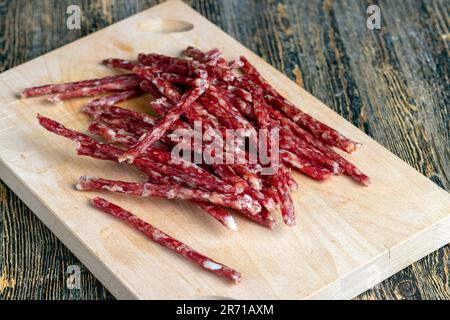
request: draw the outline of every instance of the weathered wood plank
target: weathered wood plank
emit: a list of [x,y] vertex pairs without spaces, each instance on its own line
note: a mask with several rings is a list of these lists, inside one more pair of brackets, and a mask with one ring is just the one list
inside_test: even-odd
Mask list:
[[[449,49],[450,31],[449,7],[447,1],[379,1],[382,17],[382,30],[368,30],[365,25],[367,1],[348,0],[330,1],[247,1],[239,0],[215,1],[194,0],[188,1],[193,7],[287,75],[443,188],[449,190],[450,157],[449,152]],[[0,299],[103,299],[112,297],[100,284],[2,182],[0,188],[1,210]],[[151,6],[160,1],[33,1],[10,1],[0,2],[0,71],[6,70]],[[448,299],[450,295],[450,247],[446,246],[395,275],[362,295],[358,299]],[[66,11],[69,4],[78,4],[83,10],[82,30],[66,30]],[[70,265],[78,265],[81,269],[81,290],[68,290],[66,284],[67,270]]]

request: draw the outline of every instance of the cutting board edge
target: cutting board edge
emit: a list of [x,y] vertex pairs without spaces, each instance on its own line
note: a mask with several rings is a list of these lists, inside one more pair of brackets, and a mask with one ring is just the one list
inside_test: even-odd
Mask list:
[[[351,299],[379,284],[393,275],[435,251],[450,243],[450,213],[447,216],[436,222],[430,225],[424,229],[392,247],[387,249],[382,254],[375,257],[371,260],[311,294],[305,297],[305,299],[317,300],[340,299]],[[400,259],[397,252],[401,252],[403,248],[409,248],[429,234],[434,241],[435,245],[430,244],[419,251],[410,256],[407,261]],[[358,288],[354,288],[353,291],[342,295],[342,289],[346,287],[341,283],[345,281],[364,284]],[[382,275],[368,285],[368,283],[363,281],[358,282],[353,278],[370,278],[373,271],[379,271]],[[441,228],[446,229],[447,232],[439,230]]]
[[[0,175],[6,183],[32,210],[40,220],[44,222],[55,235],[79,258],[82,263],[86,265],[112,293],[119,299],[136,299],[140,297],[134,294],[118,276],[110,271],[108,266],[102,263],[101,259],[96,258],[95,253],[87,248],[81,239],[76,236],[62,221],[58,220],[51,210],[29,189],[7,164],[4,160],[0,158]],[[386,255],[389,259],[389,272],[382,280],[412,263],[408,262],[403,266],[398,265],[398,270],[391,267],[390,251],[413,242],[424,233],[432,232],[428,229],[433,229],[441,225],[450,223],[450,214],[440,221],[432,224],[389,249],[353,271],[351,273],[359,271],[371,266],[375,262],[384,261]],[[1,75],[32,62],[33,60],[43,58],[64,47],[74,45],[78,42],[103,31],[104,29],[100,30],[68,44],[53,50],[43,55],[3,72]],[[317,298],[333,289],[332,286],[341,281],[349,278],[353,275],[349,273],[320,289],[306,298]],[[382,147],[387,151],[396,157],[403,163],[417,173],[417,171],[387,149]],[[418,259],[437,249],[435,248],[429,251],[425,249]],[[179,3],[194,10],[180,0],[171,0],[170,2]],[[270,65],[260,57],[253,53],[252,54],[256,57],[268,65]],[[361,291],[353,295],[354,296],[371,287],[363,287]],[[312,94],[298,86],[312,97],[317,100]],[[84,254],[82,248],[87,249],[88,253]],[[447,236],[447,239],[443,239],[447,244],[450,240]],[[369,138],[378,144],[372,137],[366,136]],[[272,66],[271,67],[279,73],[281,72]],[[446,191],[435,185],[439,190]],[[101,274],[106,270],[108,274]],[[351,124],[348,120],[341,118]],[[424,178],[428,178],[423,175],[419,173]],[[149,10],[156,7],[153,7],[145,10]],[[337,114],[334,110],[330,110]],[[119,23],[124,20],[116,22]],[[284,75],[287,79],[291,80]]]

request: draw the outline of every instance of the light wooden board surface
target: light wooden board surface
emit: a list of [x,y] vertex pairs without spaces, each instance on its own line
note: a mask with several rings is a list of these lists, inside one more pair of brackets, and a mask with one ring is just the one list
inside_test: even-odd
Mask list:
[[[0,75],[0,176],[101,281],[117,298],[202,298],[207,297],[252,298],[351,298],[434,250],[450,241],[450,196],[431,182],[238,43],[186,5],[175,0],[150,9],[4,73]],[[132,59],[139,52],[157,52],[176,56],[186,45],[194,45],[204,49],[219,47],[227,58],[245,54],[281,92],[308,112],[347,135],[363,143],[364,147],[349,158],[373,178],[373,186],[361,187],[345,177],[337,177],[326,183],[318,183],[297,174],[300,189],[294,194],[299,224],[291,229],[281,224],[272,232],[239,218],[240,231],[230,232],[186,203],[155,199],[147,200],[117,195],[104,195],[188,244],[243,273],[243,283],[234,286],[203,271],[161,248],[119,222],[98,212],[89,206],[88,201],[95,194],[76,192],[73,186],[79,176],[86,174],[129,180],[139,177],[137,173],[114,164],[76,156],[74,143],[49,133],[40,128],[35,118],[37,112],[58,120],[70,127],[85,131],[89,119],[78,111],[86,99],[79,99],[53,106],[43,98],[17,100],[17,94],[22,88],[49,82],[71,81],[107,75],[112,72],[98,64],[101,59],[114,56]],[[124,104],[141,111],[145,110],[145,98]],[[188,27],[190,22],[194,28],[183,32],[176,32]],[[175,23],[181,18],[187,23]]]

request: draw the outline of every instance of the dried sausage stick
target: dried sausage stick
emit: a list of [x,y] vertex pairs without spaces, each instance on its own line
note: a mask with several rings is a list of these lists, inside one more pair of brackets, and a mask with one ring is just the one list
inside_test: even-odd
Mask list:
[[142,136],[137,144],[130,149],[123,155],[119,159],[120,162],[125,162],[132,163],[137,156],[145,151],[154,142],[160,139],[180,117],[191,105],[193,103],[199,98],[208,87],[208,83],[206,81],[202,87],[197,87],[184,94],[176,106],[169,111],[158,124],[153,127],[151,131]]
[[[115,147],[99,143],[86,135],[67,129],[53,120],[39,116],[39,121],[46,129],[63,136],[79,142],[77,149],[78,154],[93,157],[98,159],[116,161],[118,157],[123,151]],[[138,158],[134,165],[137,168],[147,174],[150,180],[155,183],[169,185],[173,185],[172,179],[174,178],[173,176],[163,175],[159,172],[152,170],[149,165],[149,160],[147,159]],[[209,204],[202,204],[194,203],[198,206],[219,221],[219,222],[233,230],[236,230],[236,224],[232,216],[222,209]],[[178,180],[174,179],[175,183]]]
[[317,150],[313,147],[297,137],[290,134],[282,127],[280,129],[280,147],[286,150],[293,152],[301,157],[305,157],[325,166],[335,173],[340,173],[341,169],[339,165],[336,161],[329,158],[324,155]]
[[100,197],[97,197],[92,200],[94,206],[100,210],[117,218],[127,223],[137,230],[145,234],[148,238],[162,246],[168,248],[176,253],[189,259],[203,268],[219,276],[225,277],[236,283],[240,282],[241,278],[241,274],[235,270],[230,268],[207,257],[196,251],[182,242],[177,240],[154,226],[142,220],[136,216],[120,207]]
[[118,68],[128,70],[132,70],[135,68],[144,67],[144,65],[140,63],[133,61],[116,58],[110,58],[102,61],[102,63],[106,66],[114,68]]
[[[229,185],[218,179],[214,179],[211,174],[207,180],[205,176],[199,176],[183,167],[177,168],[169,164],[171,157],[170,153],[158,150],[150,149],[146,154],[136,159],[136,166],[141,169],[155,171],[170,177],[177,182],[183,182],[191,186],[226,193],[235,193],[234,187]],[[104,154],[108,155],[108,159],[117,161],[118,158],[123,154],[122,150],[111,145],[99,143],[90,137],[81,133],[66,128],[61,124],[53,120],[38,115],[39,123],[48,130],[52,132],[83,144],[91,145],[98,152],[100,159],[105,159]]]
[[48,100],[54,103],[73,98],[82,97],[86,97],[100,95],[106,93],[110,91],[126,91],[138,87],[139,83],[139,79],[135,78],[127,79],[127,81],[123,81],[105,84],[94,87],[86,87],[78,89],[72,91],[64,92],[53,94],[48,97]]
[[[190,201],[217,220],[219,222],[232,230],[236,230],[237,225],[234,221],[234,218],[230,214],[220,207],[207,203],[202,202]],[[77,152],[79,155],[88,156],[98,159],[105,160],[117,161],[117,155],[114,155],[114,150],[107,148],[103,145],[99,146],[95,144],[91,145],[83,142],[77,147]],[[146,173],[149,182],[167,185],[179,184],[168,176],[162,175],[158,172],[152,170],[147,167],[145,161],[142,165],[141,161],[136,161],[133,165],[138,169]]]
[[208,75],[206,70],[200,68],[190,67],[185,66],[178,64],[168,64],[164,63],[164,64],[160,63],[156,65],[153,60],[148,58],[146,54],[138,54],[138,61],[142,64],[155,68],[162,72],[168,73],[172,73],[177,74],[183,76],[198,78],[206,79]]
[[261,205],[248,195],[228,194],[223,194],[215,192],[208,192],[197,189],[193,189],[175,185],[160,185],[149,183],[142,183],[118,181],[86,176],[81,176],[76,187],[79,191],[97,191],[102,190],[127,194],[145,197],[149,197],[154,196],[168,199],[187,200],[194,200],[212,203],[218,205],[231,208],[242,212],[246,212],[255,215],[261,212]]
[[[204,131],[213,133],[217,131],[213,129],[218,129],[222,135],[222,138],[226,133],[225,127],[217,125],[216,117],[206,112],[201,106],[196,103],[185,113],[185,115],[193,127],[195,121],[201,121]],[[176,89],[164,79],[155,78],[152,83],[170,100],[174,103],[178,102],[180,95]],[[234,165],[233,168],[237,168],[239,174],[246,180],[250,182],[252,186],[258,190],[261,184],[260,180],[257,176],[241,165]],[[234,148],[235,156],[245,157],[240,148]],[[214,137],[220,139],[216,142],[223,142],[218,135],[214,135]]]
[[[236,191],[234,187],[226,183],[200,167],[193,163],[180,158],[176,158],[169,152],[150,148],[146,150],[145,155],[159,162],[179,169],[185,172],[184,174],[191,176],[193,181],[197,181],[197,179],[203,180],[205,185],[208,184],[208,189],[213,191],[225,193],[235,193]],[[116,142],[120,141],[127,147],[135,144],[137,140],[133,137],[129,136],[124,136],[105,125],[97,122],[94,122],[90,125],[89,130],[94,133],[100,135],[109,142]]]
[[[288,225],[291,226],[295,224],[295,215],[293,202],[290,196],[288,187],[294,190],[297,186],[295,181],[283,166],[279,166],[276,173],[272,177],[273,185],[276,189],[280,200],[282,217],[284,222]],[[251,88],[252,91],[254,112],[260,127],[262,128],[268,129],[273,125],[266,107],[264,99],[261,91]],[[267,141],[268,146],[272,142],[268,136]]]
[[232,81],[235,79],[230,67],[225,59],[219,57],[221,53],[216,49],[211,50],[205,54],[200,49],[189,47],[181,53],[194,59],[207,65],[205,68],[211,76],[220,79],[224,80],[225,82]]
[[50,84],[34,87],[27,88],[21,91],[21,98],[33,97],[52,94],[59,93],[63,93],[76,90],[87,87],[95,87],[109,83],[113,83],[122,80],[131,78],[135,78],[135,74],[127,74],[123,75],[116,75],[95,79],[57,84]]
[[102,114],[108,114],[119,117],[129,118],[135,120],[140,121],[151,126],[155,125],[158,120],[154,117],[150,115],[123,108],[116,106],[105,106],[101,107],[95,106],[87,106],[83,108],[83,112],[91,116],[95,119]]
[[237,192],[247,194],[253,198],[259,201],[266,209],[271,211],[275,209],[275,205],[274,201],[270,198],[266,197],[263,193],[252,188],[250,186],[246,180],[239,176],[235,173],[231,166],[227,165],[212,165],[213,170],[214,168],[214,173],[218,175],[221,179],[238,188]]
[[269,95],[268,100],[269,104],[274,106],[279,109],[288,117],[293,121],[308,130],[312,135],[330,145],[341,149],[346,152],[350,153],[359,148],[361,144],[353,141],[345,137],[337,131],[328,126],[302,111],[295,106],[282,96],[267,82],[250,62],[244,57],[239,57],[243,64],[242,70],[261,86]]
[[331,171],[323,167],[313,163],[309,159],[305,159],[297,155],[286,150],[280,150],[280,157],[285,165],[290,166],[288,167],[294,168],[307,175],[317,180],[324,181],[331,177],[333,174]]
[[216,205],[199,201],[191,201],[191,202],[210,215],[226,227],[231,230],[236,231],[238,230],[238,226],[233,216],[227,212],[227,211],[220,207]]
[[181,54],[192,58],[202,63],[206,63],[217,60],[221,54],[221,52],[217,49],[213,49],[205,53],[198,49],[191,46],[189,46],[184,50],[183,50]]
[[283,166],[281,166],[277,174],[273,175],[272,177],[274,181],[274,186],[276,187],[281,203],[281,211],[283,220],[287,226],[291,226],[295,225],[295,214],[293,202],[289,192],[288,186],[287,175],[288,174]]
[[120,102],[128,100],[135,97],[140,96],[145,93],[138,87],[136,88],[124,91],[111,95],[95,99],[90,102],[81,108],[82,112],[84,112],[88,110],[92,107],[112,106]]
[[235,121],[238,125],[240,127],[244,129],[255,130],[252,124],[247,120],[243,116],[231,103],[221,90],[211,85],[206,95],[213,97],[216,100],[218,105],[226,112],[230,113]]
[[138,59],[145,62],[144,64],[148,66],[171,65],[177,65],[189,68],[199,68],[204,69],[206,68],[205,64],[195,60],[191,60],[174,57],[158,54],[150,53],[152,54],[144,54],[142,53],[138,55]]
[[[38,114],[38,119],[40,124],[49,131],[72,140],[78,142],[79,146],[77,150],[80,154],[104,160],[118,161],[117,160],[119,156],[124,151],[111,145],[100,143],[86,135],[66,128],[61,124],[51,119],[42,116]],[[147,161],[149,159],[139,159],[134,165],[143,172],[149,175],[160,176],[161,174],[149,167]]]
[[283,98],[266,95],[266,100],[270,105],[283,112],[290,119],[305,129],[311,134],[318,139],[329,145],[340,149],[348,153],[351,153],[361,147],[361,143],[350,140],[335,130],[314,118],[308,114],[301,111],[299,109]]
[[255,116],[253,112],[253,108],[252,108],[251,104],[246,102],[234,93],[230,92],[224,92],[224,93],[229,99],[235,108],[250,121],[255,121]]

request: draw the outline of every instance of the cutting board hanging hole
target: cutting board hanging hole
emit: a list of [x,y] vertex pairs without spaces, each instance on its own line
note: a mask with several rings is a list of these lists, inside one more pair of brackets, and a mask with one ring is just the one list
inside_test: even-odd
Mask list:
[[173,19],[157,18],[156,19],[152,19],[139,22],[137,29],[140,31],[158,32],[163,33],[174,33],[190,31],[194,28],[193,24],[185,21]]

